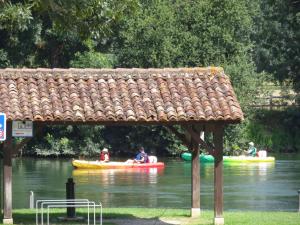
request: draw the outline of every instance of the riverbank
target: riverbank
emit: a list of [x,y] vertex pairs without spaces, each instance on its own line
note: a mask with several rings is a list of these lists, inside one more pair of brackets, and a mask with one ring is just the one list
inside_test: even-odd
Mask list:
[[[155,208],[103,208],[103,225],[124,225],[128,224],[133,225],[153,225],[151,224],[162,225],[211,225],[213,220],[213,211],[203,211],[200,218],[193,219],[189,217],[190,211],[187,209],[177,209]],[[237,211],[233,212],[225,212],[224,217],[227,225],[281,225],[299,225],[300,217],[300,213],[294,212],[258,212],[252,211],[246,212]],[[35,225],[35,210],[23,209],[13,210],[14,224],[31,225]],[[62,224],[66,225],[68,223],[58,223],[54,218],[65,215],[65,210],[51,210],[51,224]],[[78,210],[76,215],[86,216],[86,211],[82,210]],[[73,223],[77,225],[82,223]]]

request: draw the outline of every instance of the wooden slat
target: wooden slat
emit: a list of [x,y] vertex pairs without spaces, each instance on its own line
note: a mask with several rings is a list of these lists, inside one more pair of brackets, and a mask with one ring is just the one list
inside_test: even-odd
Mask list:
[[210,144],[201,139],[199,133],[194,130],[191,126],[183,126],[184,130],[185,128],[187,132],[188,131],[191,136],[193,140],[194,141],[199,144],[200,144],[201,147],[206,149],[209,153],[209,154],[214,155],[214,147]]

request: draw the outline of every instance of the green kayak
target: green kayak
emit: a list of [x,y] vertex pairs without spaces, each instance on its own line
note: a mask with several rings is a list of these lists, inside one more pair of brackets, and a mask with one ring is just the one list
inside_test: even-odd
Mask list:
[[[267,162],[275,162],[275,158],[273,157],[261,157],[243,156],[223,156],[223,161],[224,163],[228,162],[233,163],[250,163]],[[200,162],[214,162],[214,158],[212,155],[208,155],[200,154],[199,159],[200,157]],[[186,161],[191,161],[192,156],[191,153],[183,153],[182,155],[181,153],[181,158],[185,160]]]
[[[212,155],[208,155],[200,154],[199,159],[200,157],[200,162],[214,162],[214,157]],[[185,160],[186,161],[191,161],[192,155],[191,153],[183,153],[182,155],[181,153],[181,158]]]

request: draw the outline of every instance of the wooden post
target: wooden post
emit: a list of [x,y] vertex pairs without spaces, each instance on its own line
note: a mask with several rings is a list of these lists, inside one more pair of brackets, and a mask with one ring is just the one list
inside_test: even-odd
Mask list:
[[222,225],[224,224],[223,211],[223,135],[224,129],[223,131],[223,126],[219,127],[216,127],[214,131],[213,140],[214,138],[215,152],[214,173],[214,204],[214,224],[217,225]]
[[[68,178],[68,180],[66,184],[66,200],[74,200],[75,198],[75,184],[73,180],[73,178]],[[74,207],[67,207],[67,218],[76,218],[76,213],[75,209],[77,208]],[[72,205],[71,203],[70,205]]]
[[192,164],[191,168],[192,178],[192,200],[191,217],[196,217],[200,216],[200,171],[199,152],[199,144],[196,142],[192,140]]
[[12,211],[12,152],[13,148],[12,141],[12,123],[11,121],[7,121],[7,133],[6,140],[3,147],[3,224],[13,224]]
[[299,203],[298,211],[300,214],[300,188],[298,191],[299,200],[298,205]]

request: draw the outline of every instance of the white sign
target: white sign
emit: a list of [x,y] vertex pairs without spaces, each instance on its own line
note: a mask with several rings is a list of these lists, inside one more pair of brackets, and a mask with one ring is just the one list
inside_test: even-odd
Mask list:
[[13,121],[12,126],[12,136],[15,137],[32,137],[33,135],[33,125],[32,121]]
[[6,115],[4,113],[0,113],[0,141],[5,141],[6,139]]

